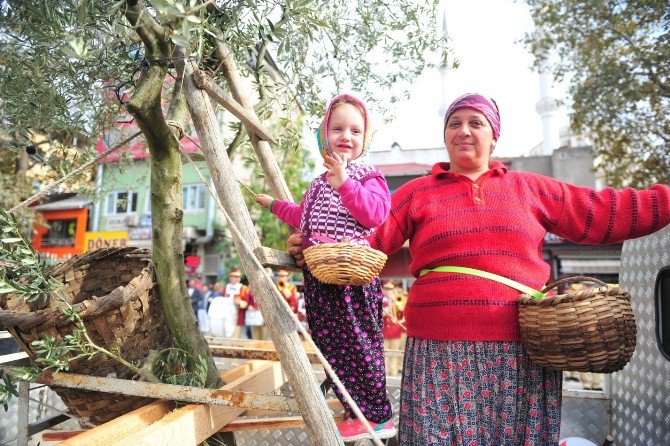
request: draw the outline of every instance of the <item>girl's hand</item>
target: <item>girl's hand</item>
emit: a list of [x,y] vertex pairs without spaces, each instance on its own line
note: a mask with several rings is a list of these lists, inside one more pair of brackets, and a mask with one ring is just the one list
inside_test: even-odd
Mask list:
[[303,253],[302,242],[302,235],[299,233],[293,233],[287,240],[287,248],[289,253],[293,256],[296,261],[296,264],[301,267],[305,264]]
[[326,155],[324,165],[328,170],[326,174],[326,179],[331,187],[336,190],[341,186],[348,177],[346,171],[347,161],[345,157],[337,153],[333,152],[332,156]]
[[270,196],[265,194],[257,194],[255,197],[255,201],[262,206],[267,209],[269,209],[271,204],[274,199]]

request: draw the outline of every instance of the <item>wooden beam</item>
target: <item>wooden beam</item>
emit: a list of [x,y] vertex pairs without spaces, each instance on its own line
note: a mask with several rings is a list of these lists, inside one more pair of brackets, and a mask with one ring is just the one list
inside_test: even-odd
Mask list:
[[265,267],[275,269],[285,269],[293,271],[301,271],[301,268],[297,266],[294,258],[290,254],[271,248],[261,246],[254,249],[254,253],[260,262]]
[[[189,405],[169,413],[158,421],[131,436],[112,443],[101,442],[97,444],[110,444],[116,446],[170,446],[174,445],[187,446],[195,446],[205,440],[246,411],[242,408],[207,405]],[[222,389],[249,392],[272,392],[283,382],[280,364],[275,362],[266,362],[249,374],[238,379],[223,387]]]
[[[279,429],[302,428],[305,426],[304,419],[300,416],[294,416],[290,417],[256,418],[246,418],[233,420],[218,432],[232,432],[263,429]],[[70,430],[68,431],[51,431],[42,433],[42,441],[61,441],[66,440],[82,433],[84,431],[76,430]],[[333,416],[336,423],[342,421],[343,415]]]
[[197,87],[206,91],[213,100],[222,106],[240,120],[245,126],[247,130],[257,135],[261,139],[273,143],[275,142],[274,138],[270,132],[265,128],[258,119],[255,114],[250,113],[232,97],[229,93],[225,91],[215,83],[200,70],[194,70],[193,75],[193,79]]
[[60,372],[43,371],[36,381],[43,384],[85,390],[162,399],[193,403],[199,403],[280,411],[281,412],[298,412],[298,406],[294,399],[279,395],[259,394],[250,392],[232,391],[221,389],[212,389],[132,380],[84,375]]
[[[276,198],[291,202],[294,202],[282,172],[277,163],[269,143],[258,138],[249,127],[245,127],[250,139],[252,145],[265,175]],[[243,82],[231,51],[227,46],[224,38],[218,38],[214,40],[215,48],[215,53],[220,63],[220,67],[232,94],[233,98],[237,101],[250,113],[255,113],[254,107],[252,106],[243,90]]]
[[46,431],[41,433],[41,441],[46,442],[54,442],[58,441],[61,442],[82,434],[86,432],[82,430],[55,430],[53,431]]
[[[174,409],[174,403],[166,400],[158,400],[149,404],[94,428],[83,432],[70,440],[59,443],[59,446],[94,446],[111,444],[113,442],[118,441],[143,429],[165,416],[166,414]],[[252,362],[241,364],[221,373],[222,380],[229,382],[239,379],[252,371],[252,369],[256,364]]]
[[[208,342],[213,356],[240,359],[249,359],[279,361],[279,356],[271,341],[260,341],[252,343],[246,343],[239,345],[231,345],[232,343],[224,338],[208,338]],[[309,361],[314,364],[319,364],[319,360],[309,344],[303,343],[303,346],[307,354]],[[403,357],[405,351],[399,350],[385,350],[386,357]]]
[[[256,418],[248,418],[238,419],[233,421],[220,430],[220,432],[231,432],[262,429],[278,429],[301,428],[305,426],[305,422],[301,416],[295,416],[291,417]],[[341,416],[334,416],[334,420],[336,423],[342,421],[343,417]]]
[[0,366],[14,367],[25,366],[30,366],[30,362],[29,357],[26,353],[22,352],[18,352],[16,353],[11,353],[0,356]]
[[[304,427],[304,419],[300,416],[288,416],[284,417],[262,418],[246,418],[233,420],[218,432],[232,432],[244,430],[297,428]],[[48,431],[42,433],[42,441],[63,441],[79,435],[77,444],[89,444],[80,441],[88,436],[93,430],[88,431],[76,430],[69,430],[67,431]],[[275,414],[276,412],[257,410],[249,410],[244,413],[245,416],[254,416]],[[331,399],[327,401],[330,408],[336,411],[344,410],[342,404],[336,399]],[[342,416],[337,414],[334,418],[335,422],[342,421]],[[118,417],[115,421],[116,425],[125,425],[127,428],[127,423],[121,423]],[[61,443],[62,446],[70,443]]]
[[[210,350],[214,357],[220,357],[240,359],[252,359],[259,360],[280,361],[279,353],[272,349],[252,348],[237,346],[210,345]],[[307,356],[311,364],[318,364],[320,363],[316,355],[312,352],[307,352]]]
[[[276,416],[278,412],[263,410],[249,409],[243,414],[246,416],[258,416],[265,415],[263,416],[272,415]],[[336,412],[344,410],[342,403],[337,399],[328,399],[326,401],[327,405],[331,410]]]

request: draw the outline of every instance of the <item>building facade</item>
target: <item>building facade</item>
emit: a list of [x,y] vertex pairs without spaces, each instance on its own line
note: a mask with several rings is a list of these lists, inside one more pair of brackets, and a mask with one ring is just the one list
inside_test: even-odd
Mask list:
[[[95,232],[103,233],[126,232],[129,246],[151,248],[152,234],[150,172],[150,160],[145,157],[139,157],[130,165],[115,162],[101,163],[98,169],[98,183],[101,197],[94,207],[91,217],[91,226]],[[221,226],[221,218],[217,213],[215,203],[191,164],[183,164],[183,223],[182,246],[184,251],[186,272],[187,276],[200,276],[214,280],[221,273],[220,269],[222,254],[217,248],[218,242],[215,236],[215,227]],[[212,188],[211,178],[204,161],[194,163]]]

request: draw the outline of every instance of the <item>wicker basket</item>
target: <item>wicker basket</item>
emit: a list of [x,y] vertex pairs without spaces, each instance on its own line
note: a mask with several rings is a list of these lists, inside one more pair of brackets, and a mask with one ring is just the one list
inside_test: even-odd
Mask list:
[[353,285],[357,286],[369,284],[377,277],[386,263],[387,257],[384,253],[369,247],[350,243],[346,237],[339,243],[326,243],[312,246],[304,250],[305,260],[312,274],[320,281],[328,284],[341,285]]
[[[169,344],[169,337],[154,282],[150,251],[136,248],[101,249],[77,256],[51,268],[48,274],[64,282],[67,302],[78,308],[90,337],[97,344],[108,349],[118,348],[122,357],[131,362],[142,361],[152,349],[161,349]],[[59,339],[72,332],[73,326],[56,306],[57,302],[49,302],[37,310],[19,297],[11,295],[0,295],[0,324],[4,325],[33,361],[36,357],[31,343],[44,335]],[[152,400],[146,398],[54,387],[55,391],[74,415],[95,424],[101,424],[148,403]],[[79,359],[70,363],[70,371],[93,376],[114,376],[118,378],[135,378],[130,370],[99,352],[89,360]]]
[[544,292],[564,283],[584,280],[597,282],[601,287],[538,299],[526,294],[519,295],[519,319],[522,340],[532,360],[537,364],[556,370],[608,373],[620,370],[628,363],[634,351],[636,343],[636,327],[628,293],[615,286],[610,286],[596,279],[585,277],[574,277],[560,280],[546,287]]

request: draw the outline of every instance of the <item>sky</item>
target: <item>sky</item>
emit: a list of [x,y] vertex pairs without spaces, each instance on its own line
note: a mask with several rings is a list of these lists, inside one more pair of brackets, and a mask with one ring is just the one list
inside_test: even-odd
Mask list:
[[[539,75],[531,69],[533,58],[521,41],[526,31],[533,30],[533,25],[528,8],[522,1],[504,0],[443,0],[442,5],[447,11],[447,28],[453,50],[453,56],[460,61],[460,67],[448,71],[446,91],[447,104],[460,95],[467,92],[479,92],[495,99],[501,111],[501,135],[495,149],[498,156],[518,156],[525,155],[542,140],[542,122],[534,107],[540,97]],[[380,125],[381,120],[375,119],[378,124],[374,139],[374,146],[379,149],[390,146],[395,141],[402,147],[413,148],[442,146],[442,116],[438,113],[443,95],[441,75],[435,70],[424,74],[412,88],[410,99],[397,107],[395,120],[390,125]],[[567,114],[563,111],[558,121],[562,127],[568,123]],[[556,92],[562,88],[556,85]]]

